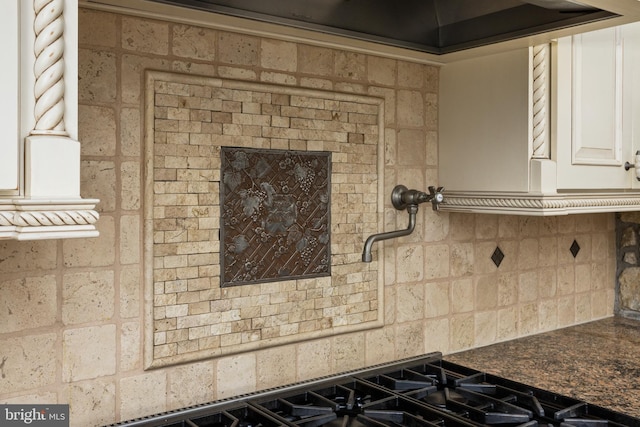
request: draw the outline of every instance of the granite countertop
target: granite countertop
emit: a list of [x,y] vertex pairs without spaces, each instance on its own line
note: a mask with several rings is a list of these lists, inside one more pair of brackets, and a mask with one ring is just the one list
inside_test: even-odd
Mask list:
[[617,317],[605,319],[458,353],[444,356],[446,360],[533,386],[575,398],[636,417],[640,417],[640,321]]

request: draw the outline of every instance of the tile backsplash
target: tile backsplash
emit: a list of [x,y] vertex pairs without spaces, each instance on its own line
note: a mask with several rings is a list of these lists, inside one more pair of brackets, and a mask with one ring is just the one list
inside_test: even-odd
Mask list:
[[[613,315],[616,267],[615,214],[596,214],[541,218],[433,212],[428,205],[419,208],[416,231],[407,237],[376,243],[373,264],[358,262],[366,237],[380,229],[387,231],[406,227],[408,215],[393,208],[388,197],[396,183],[421,190],[437,183],[438,67],[338,49],[81,8],[79,35],[79,134],[82,145],[82,194],[100,198],[99,238],[60,241],[0,242],[0,402],[71,403],[71,426],[95,426],[437,350],[448,353]],[[152,241],[144,237],[150,221],[144,141],[148,123],[145,114],[145,72],[149,70],[259,86],[273,85],[290,92],[305,90],[382,100],[380,151],[367,164],[376,166],[376,174],[365,181],[343,182],[343,191],[331,195],[332,214],[341,206],[384,206],[372,215],[365,209],[347,213],[333,225],[331,277],[315,279],[324,293],[336,289],[335,277],[341,276],[339,285],[364,292],[360,284],[376,279],[380,289],[379,324],[374,328],[324,334],[316,330],[302,340],[269,343],[266,339],[259,348],[147,369],[145,346],[154,310],[145,283],[153,283]],[[332,189],[339,171],[357,168],[358,153],[342,153],[335,147],[284,137],[272,148],[296,150],[320,149],[332,152]],[[214,255],[197,267],[207,273],[208,308],[223,301]],[[224,288],[241,294],[223,300],[232,306],[247,297],[240,286]],[[491,258],[498,246],[504,256],[498,266]],[[213,186],[202,193],[211,198],[219,197]],[[362,301],[347,299],[346,307],[357,307]],[[580,248],[574,256],[570,249],[575,239]]]

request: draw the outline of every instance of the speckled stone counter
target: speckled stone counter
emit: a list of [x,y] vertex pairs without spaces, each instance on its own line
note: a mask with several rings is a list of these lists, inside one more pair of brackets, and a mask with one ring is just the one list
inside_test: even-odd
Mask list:
[[640,418],[640,321],[624,318],[614,317],[588,323],[455,354],[445,355],[444,359],[480,370],[575,398]]

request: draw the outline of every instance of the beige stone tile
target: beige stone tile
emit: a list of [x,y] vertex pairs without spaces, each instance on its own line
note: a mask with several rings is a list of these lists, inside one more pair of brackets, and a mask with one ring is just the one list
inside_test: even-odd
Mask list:
[[436,131],[431,130],[426,132],[426,156],[425,165],[430,166],[437,167],[438,161],[438,135]]
[[542,221],[541,217],[525,216],[518,216],[518,225],[519,235],[524,238],[533,237],[539,236],[540,230],[540,225]]
[[116,370],[116,330],[115,325],[105,325],[103,326],[93,326],[82,328],[70,329],[63,331],[63,345],[62,378],[64,382],[73,382],[88,379],[92,379],[115,374]]
[[120,148],[122,156],[131,156],[140,157],[142,153],[141,154],[142,139],[140,110],[137,108],[122,108],[120,112]]
[[431,93],[427,93],[424,98],[425,100],[425,128],[429,131],[438,131],[438,95]]
[[565,265],[559,267],[557,271],[558,288],[558,295],[567,295],[571,294],[575,292],[575,267],[572,265]]
[[296,360],[296,381],[302,381],[327,375],[328,373],[332,372],[332,353],[331,341],[328,337],[327,339],[317,339],[303,342],[298,345]]
[[558,232],[561,234],[574,234],[576,229],[576,215],[568,215],[564,216],[559,216],[557,219]]
[[450,324],[450,351],[457,351],[470,348],[473,346],[475,333],[475,323],[474,319],[475,315],[471,313],[467,314],[460,314],[451,317]]
[[463,278],[451,282],[450,292],[451,296],[451,312],[455,314],[467,312],[474,310],[474,300],[475,302],[473,279],[469,278]]
[[87,267],[108,266],[113,264],[115,259],[115,231],[114,218],[109,216],[101,216],[99,221],[96,223],[100,236],[95,238],[85,239],[70,239],[63,241],[63,262],[66,267]]
[[116,422],[115,416],[116,410],[116,387],[113,379],[98,379],[91,381],[77,382],[69,385],[67,390],[68,398],[64,400],[71,403],[69,417],[72,425],[81,426],[94,426],[107,425]]
[[424,251],[425,268],[424,279],[428,280],[449,277],[451,260],[450,249],[448,245],[444,244],[434,245],[425,246]]
[[141,76],[144,75],[145,70],[167,70],[171,69],[171,62],[161,58],[139,56],[127,54],[121,56],[121,81],[120,85],[121,99],[123,103],[139,106],[143,88]]
[[539,240],[539,258],[538,267],[552,267],[557,265],[558,261],[557,253],[558,249],[558,240],[555,236],[553,237],[541,237]]
[[412,322],[399,325],[396,328],[396,357],[397,359],[409,357],[425,353],[424,352],[425,344],[425,335],[422,322]]
[[575,292],[578,293],[583,292],[587,292],[591,290],[591,264],[577,264],[575,267]]
[[540,269],[538,272],[539,282],[539,286],[538,286],[540,298],[555,298],[557,295],[557,270],[553,269]]
[[91,10],[83,8],[78,8],[78,44],[83,45],[87,44],[96,46],[115,47],[117,38],[117,15],[115,14]]
[[123,318],[134,318],[140,316],[140,294],[143,281],[139,265],[133,265],[131,266],[122,267],[120,273],[120,288],[119,286],[120,303],[119,307],[120,311],[120,316]]
[[497,331],[496,338],[498,341],[502,341],[515,338],[518,336],[518,308],[514,306],[498,310],[497,317]]
[[474,269],[477,274],[484,274],[493,273],[499,270],[499,269],[493,261],[492,256],[495,250],[498,245],[494,242],[478,242],[474,244],[475,248],[475,264]]
[[121,21],[122,23],[122,33],[121,40],[123,49],[149,54],[164,55],[168,55],[169,37],[169,26],[166,22],[154,21],[132,17],[123,17]]
[[336,76],[339,77],[350,80],[365,80],[366,76],[367,62],[366,63],[367,56],[363,54],[353,52],[341,51],[335,51],[334,55],[335,63],[334,71]]
[[498,216],[496,215],[482,214],[484,215],[475,215],[475,237],[478,239],[495,239],[498,234]]
[[123,378],[120,380],[119,407],[121,420],[128,420],[140,417],[146,415],[156,414],[167,410],[167,375],[165,371],[150,371],[143,374]]
[[562,327],[571,325],[575,323],[575,305],[576,303],[574,294],[567,296],[558,298],[558,327]]
[[255,353],[246,353],[218,359],[216,375],[216,399],[221,399],[255,391],[257,386],[257,362]]
[[124,265],[129,264],[135,264],[139,262],[141,258],[140,236],[141,230],[140,217],[137,215],[123,215],[120,219],[120,263]]
[[395,338],[393,328],[382,328],[365,332],[365,365],[370,366],[395,360]]
[[576,304],[575,309],[575,322],[580,323],[585,322],[592,319],[591,294],[589,293],[583,293],[581,294],[576,294],[575,298]]
[[474,318],[475,334],[475,339],[474,346],[484,346],[496,342],[497,334],[497,325],[498,323],[496,311],[486,311],[484,312],[476,313]]
[[396,321],[401,323],[404,322],[422,319],[424,314],[425,298],[424,285],[421,283],[416,283],[412,284],[401,284],[397,285],[397,303],[399,309],[396,316]]
[[116,207],[116,172],[114,162],[110,161],[102,161],[84,160],[81,165],[81,194],[85,197],[94,197],[100,200],[95,209],[101,213],[114,211]]
[[111,156],[115,155],[116,149],[116,126],[115,113],[112,108],[96,106],[78,105],[78,135],[81,142],[81,154],[84,156]]
[[425,101],[421,93],[417,91],[399,90],[397,93],[397,121],[399,126],[423,126],[425,123]]
[[397,70],[397,62],[392,59],[369,56],[367,60],[368,81],[371,83],[389,86],[393,86],[396,82]]
[[475,309],[480,311],[484,310],[493,309],[498,306],[499,284],[497,280],[497,275],[483,275],[474,277],[475,283]]
[[74,273],[68,273],[63,276],[62,297],[62,321],[66,325],[100,321],[111,319],[114,314],[115,285],[114,280],[114,272],[106,270]]
[[451,245],[450,268],[451,276],[456,277],[468,275],[472,275],[474,272],[474,245],[471,243],[456,243]]
[[215,395],[214,386],[214,362],[210,361],[205,361],[176,367],[168,370],[167,377],[167,406],[169,410],[182,408],[200,403],[209,402],[213,400]]
[[525,238],[520,241],[518,247],[518,260],[517,265],[520,270],[535,268],[538,266],[540,254],[539,251],[539,240],[535,238]]
[[43,391],[41,392],[35,392],[32,394],[27,394],[19,396],[6,399],[0,399],[0,403],[5,404],[23,404],[27,403],[38,404],[47,404],[59,401],[57,393],[52,392]]
[[518,274],[518,299],[519,303],[535,301],[538,297],[538,271],[529,271]]
[[422,280],[424,276],[424,252],[422,246],[413,246],[402,246],[397,249],[397,257],[396,264],[397,279],[398,283],[404,283]]
[[613,310],[612,308],[613,306],[612,300],[609,295],[609,290],[599,290],[592,293],[591,304],[591,311],[592,319],[596,319],[605,317],[611,315]]
[[545,300],[540,302],[538,307],[538,311],[539,325],[538,329],[540,332],[553,330],[558,327],[558,301],[554,299],[549,300]]
[[505,307],[518,303],[518,291],[519,287],[518,282],[518,273],[512,272],[497,274],[498,294],[498,307]]
[[467,213],[461,213],[453,212],[449,214],[450,220],[450,235],[453,241],[473,241],[475,234],[475,225],[476,215]]
[[[58,251],[57,246],[58,241],[54,240],[30,241],[21,241],[5,240],[0,242],[0,256],[2,273],[20,272],[25,273],[32,270],[41,272],[55,268]],[[6,279],[2,278],[0,284]]]
[[99,51],[93,51],[86,49],[79,49],[78,54],[78,99],[80,103],[87,102],[110,103],[115,101],[117,88],[116,56],[113,52]]
[[518,228],[518,217],[515,216],[499,215],[498,222],[498,238],[517,238],[519,233]]
[[439,319],[429,319],[424,322],[424,332],[425,352],[438,351],[446,354],[449,350],[449,318],[441,318]]
[[256,37],[240,34],[225,32],[220,32],[218,36],[218,57],[219,61],[225,64],[229,64],[251,66],[259,65],[260,49],[259,51],[260,39]]
[[[408,167],[423,166],[425,163],[425,136],[423,131],[418,129],[400,129],[397,133],[397,162],[399,166],[410,166]],[[420,191],[426,191],[426,189],[420,189]]]
[[440,242],[444,240],[449,236],[450,224],[449,218],[450,218],[449,214],[444,212],[439,212],[427,211],[424,216],[424,226],[425,230],[424,234],[426,242]]
[[121,165],[121,208],[124,210],[136,210],[140,208],[141,204],[141,170],[139,162],[122,162]]
[[292,383],[296,381],[297,374],[295,369],[296,363],[296,348],[292,345],[288,346],[284,346],[276,347],[257,352],[257,385],[258,389],[265,389]]
[[33,277],[24,277],[19,279],[5,280],[0,280],[0,334],[27,330],[33,328],[53,325],[57,319],[57,281],[55,275],[44,275]]
[[211,61],[215,61],[217,31],[210,29],[177,24],[172,26],[172,53],[177,56],[201,60]]
[[129,371],[140,367],[142,359],[141,343],[142,339],[140,322],[134,321],[133,322],[123,322],[120,333],[120,360],[119,371]]
[[438,93],[439,83],[439,67],[433,66],[424,66],[425,74],[425,89],[429,92],[434,93]]
[[363,367],[365,358],[364,352],[362,350],[364,347],[365,337],[363,333],[353,333],[351,334],[341,335],[333,337],[332,341],[333,357],[334,358],[333,363],[334,368],[337,372],[341,372],[358,368]]
[[423,87],[424,83],[424,71],[426,67],[422,65],[415,63],[403,61],[398,61],[398,85],[402,87],[406,87],[419,89]]
[[0,381],[0,395],[7,395],[29,390],[33,390],[52,386],[56,380],[57,359],[51,356],[56,354],[56,347],[57,337],[55,333],[36,335],[26,335],[18,337],[0,339],[0,361],[1,365],[0,374],[2,381]]
[[[424,296],[419,298],[419,302],[424,308],[424,318],[430,318],[447,315],[451,312],[449,288],[450,288],[449,282],[431,282],[424,285]],[[405,304],[399,300],[400,313],[405,310]],[[418,300],[418,295],[416,295],[416,299]],[[407,304],[411,303],[407,300]],[[421,309],[419,313],[423,313]]]
[[519,307],[519,335],[523,336],[532,334],[538,331],[539,326],[538,307],[537,303],[533,302],[532,303],[521,305]]
[[297,46],[295,43],[283,41],[267,39],[263,39],[260,44],[260,64],[263,68],[291,72],[295,72],[297,69],[297,63],[298,57]]
[[298,47],[298,71],[305,74],[325,76],[332,76],[334,69],[334,50],[322,47],[312,46],[301,44]]

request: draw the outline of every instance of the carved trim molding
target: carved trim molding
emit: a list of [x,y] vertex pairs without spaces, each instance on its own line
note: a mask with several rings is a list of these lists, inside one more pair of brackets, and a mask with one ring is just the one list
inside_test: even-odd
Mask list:
[[34,72],[36,80],[34,88],[34,95],[36,99],[35,110],[35,116],[36,122],[33,133],[46,133],[52,131],[59,133],[65,133],[64,116],[65,107],[64,102],[65,87],[64,82],[64,40],[63,36],[65,24],[63,17],[64,0],[34,0],[34,10],[36,14],[34,22],[34,29],[36,36],[34,46],[34,53],[36,57],[34,67]]
[[548,44],[543,45],[537,45],[532,48],[532,59],[531,63],[532,71],[532,92],[531,101],[532,105],[531,112],[531,120],[533,145],[532,158],[550,158],[550,150],[548,126],[549,104],[549,75],[550,71],[549,62],[549,54],[550,48]]
[[634,211],[640,209],[640,194],[636,195],[627,193],[614,193],[609,195],[573,194],[564,194],[539,196],[507,195],[482,195],[458,193],[448,193],[440,207],[442,211],[508,214],[536,215],[540,216],[606,212]]
[[36,204],[32,201],[13,200],[11,204],[4,204],[0,200],[0,240],[6,239],[25,240],[35,240],[55,238],[68,238],[95,237],[99,235],[95,225],[99,219],[99,213],[93,209],[99,200],[93,199],[83,199],[68,201],[53,201],[51,205]]

